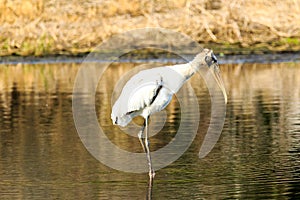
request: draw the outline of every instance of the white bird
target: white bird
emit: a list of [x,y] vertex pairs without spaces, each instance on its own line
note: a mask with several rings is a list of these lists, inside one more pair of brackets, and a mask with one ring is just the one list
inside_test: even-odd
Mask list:
[[[207,49],[203,49],[192,61],[185,64],[179,64],[171,66],[160,67],[144,70],[135,75],[125,84],[119,97],[113,106],[111,116],[113,124],[125,127],[135,116],[141,116],[145,119],[144,124],[138,136],[143,148],[147,155],[150,179],[154,177],[155,173],[152,167],[151,157],[149,149],[148,134],[148,120],[151,114],[163,110],[170,102],[173,96],[191,76],[197,72],[202,67],[208,67],[213,69],[213,73],[216,80],[223,93],[226,103],[227,99],[225,88],[219,72],[219,68],[216,56],[214,55],[212,50]],[[143,143],[142,137],[144,132],[145,129],[145,142]]]

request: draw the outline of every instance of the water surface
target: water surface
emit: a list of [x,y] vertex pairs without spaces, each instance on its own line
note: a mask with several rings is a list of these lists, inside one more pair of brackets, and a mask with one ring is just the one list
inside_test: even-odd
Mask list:
[[[231,198],[246,199],[250,198],[287,199],[300,196],[300,63],[255,64],[230,64],[222,65],[222,74],[228,93],[227,113],[224,127],[221,137],[211,153],[203,159],[198,159],[198,152],[209,123],[210,111],[210,101],[205,84],[198,74],[190,82],[198,98],[200,109],[200,120],[198,134],[189,149],[175,162],[156,173],[152,193],[152,199],[218,199]],[[148,192],[148,175],[125,173],[107,167],[91,156],[80,140],[75,128],[72,112],[72,92],[74,80],[80,64],[68,63],[55,63],[51,64],[32,64],[0,65],[0,199],[145,199]],[[122,133],[118,127],[112,125],[110,119],[111,102],[104,99],[110,99],[115,85],[123,74],[142,63],[116,63],[109,67],[97,88],[96,107],[98,120],[113,143],[128,151],[142,152],[138,139]],[[181,117],[179,103],[174,99],[167,108],[167,116],[165,125],[159,133],[151,138],[151,149],[156,150],[170,142],[176,133]],[[189,100],[189,91],[183,91],[187,102]],[[189,131],[189,124],[185,124],[187,131]],[[196,116],[189,116],[192,121]]]

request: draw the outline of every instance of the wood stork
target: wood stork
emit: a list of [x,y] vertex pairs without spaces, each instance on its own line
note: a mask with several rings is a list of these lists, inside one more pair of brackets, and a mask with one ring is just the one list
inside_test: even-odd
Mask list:
[[[139,139],[148,159],[149,173],[150,178],[154,177],[155,173],[152,167],[151,157],[149,148],[148,135],[148,120],[150,115],[156,112],[163,110],[170,102],[173,96],[191,76],[197,72],[202,67],[208,67],[213,70],[213,73],[216,80],[223,93],[226,103],[227,99],[225,88],[223,82],[219,73],[219,69],[217,59],[212,50],[207,49],[203,49],[192,61],[185,64],[180,64],[143,70],[135,75],[125,84],[119,97],[113,106],[111,116],[113,124],[125,127],[135,116],[141,116],[145,119],[144,124],[141,130],[138,134]],[[145,130],[145,140],[143,144],[143,134]]]

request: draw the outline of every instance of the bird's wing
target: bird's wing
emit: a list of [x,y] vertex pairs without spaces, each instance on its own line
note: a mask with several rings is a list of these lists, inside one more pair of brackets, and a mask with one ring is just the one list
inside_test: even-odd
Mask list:
[[112,111],[114,115],[120,117],[126,114],[134,112],[139,111],[150,105],[155,99],[160,89],[162,88],[163,84],[161,77],[159,73],[153,74],[149,74],[149,70],[145,70],[140,72],[134,76],[125,84],[119,97],[115,103]]
[[185,78],[179,73],[171,68],[167,67],[159,67],[155,68],[144,70],[140,72],[135,75],[125,84],[119,97],[112,108],[112,112],[111,116],[114,122],[118,118],[119,122],[125,125],[131,121],[131,117],[134,116],[134,113],[138,113],[148,106],[153,103],[159,92],[163,88],[167,93],[172,95],[177,92],[184,82]]

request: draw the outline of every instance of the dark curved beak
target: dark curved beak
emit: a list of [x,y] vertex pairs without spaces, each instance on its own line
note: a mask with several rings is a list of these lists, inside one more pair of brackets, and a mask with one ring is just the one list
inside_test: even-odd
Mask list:
[[227,96],[225,86],[221,76],[219,67],[218,63],[215,63],[213,67],[213,75],[215,79],[223,94],[225,100],[225,104],[227,104]]

